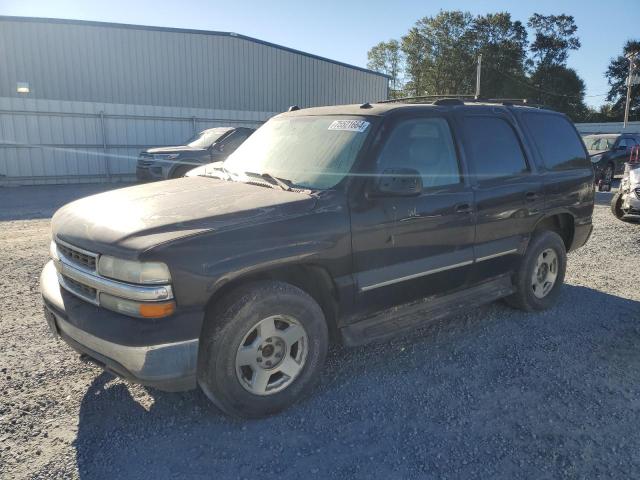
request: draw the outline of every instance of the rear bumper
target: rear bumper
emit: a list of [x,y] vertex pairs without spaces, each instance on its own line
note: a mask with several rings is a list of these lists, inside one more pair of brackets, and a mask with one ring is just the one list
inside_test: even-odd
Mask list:
[[[53,262],[49,262],[45,267],[40,278],[41,288],[47,320],[53,331],[75,350],[90,357],[93,361],[107,370],[131,381],[169,391],[186,390],[195,388],[198,345],[198,338],[179,339],[150,344],[139,344],[139,332],[136,326],[137,319],[130,318],[87,303],[66,292],[60,287]],[[118,330],[117,336],[131,341],[119,342],[100,334],[101,330],[94,327],[98,322],[103,330],[105,325],[111,325]],[[131,326],[129,334],[123,328],[128,320]],[[186,324],[193,323],[193,318],[183,318]],[[155,329],[163,327],[156,324]]]

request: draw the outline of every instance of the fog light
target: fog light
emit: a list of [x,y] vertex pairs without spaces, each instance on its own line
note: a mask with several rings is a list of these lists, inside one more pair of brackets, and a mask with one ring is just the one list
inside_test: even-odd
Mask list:
[[142,318],[161,318],[171,315],[175,310],[175,301],[163,302],[143,303],[129,300],[113,296],[105,293],[100,293],[100,302],[101,306],[126,315]]

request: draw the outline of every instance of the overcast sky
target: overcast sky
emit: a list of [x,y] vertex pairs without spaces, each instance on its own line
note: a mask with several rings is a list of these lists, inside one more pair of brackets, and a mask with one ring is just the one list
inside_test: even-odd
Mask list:
[[620,53],[625,41],[633,37],[640,39],[640,0],[577,1],[549,0],[526,1],[472,0],[465,1],[395,0],[390,1],[368,0],[335,1],[275,0],[212,1],[206,0],[161,1],[105,0],[0,0],[0,15],[10,15],[65,18],[235,32],[359,66],[366,66],[366,54],[368,49],[379,41],[402,36],[419,17],[437,14],[440,9],[460,9],[476,14],[505,11],[524,23],[532,13],[555,14],[565,13],[575,17],[582,48],[569,56],[569,66],[575,68],[586,83],[587,103],[594,106],[601,105],[608,87],[604,74],[610,59]]

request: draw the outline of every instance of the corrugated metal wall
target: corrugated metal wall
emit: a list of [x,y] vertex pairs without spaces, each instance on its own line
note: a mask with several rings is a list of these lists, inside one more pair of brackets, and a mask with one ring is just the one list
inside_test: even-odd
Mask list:
[[[181,143],[196,130],[223,125],[256,125],[295,103],[301,107],[371,101],[387,98],[387,78],[371,72],[238,35],[231,34],[59,20],[0,17],[0,184],[57,183],[131,178],[135,170],[135,160],[141,148]],[[31,91],[27,95],[16,93],[17,82],[27,82]]]
[[140,150],[152,146],[181,144],[196,132],[213,126],[258,126],[276,112],[261,112],[165,107],[7,98],[0,98],[0,185],[56,183],[68,183],[133,180],[137,156]]
[[31,90],[30,97],[42,99],[259,111],[281,111],[294,104],[300,107],[373,101],[387,97],[387,77],[245,38],[226,34],[189,33],[185,31],[75,22],[18,21],[0,17],[0,56],[2,63],[0,70],[0,97],[16,97],[16,82],[27,81]]

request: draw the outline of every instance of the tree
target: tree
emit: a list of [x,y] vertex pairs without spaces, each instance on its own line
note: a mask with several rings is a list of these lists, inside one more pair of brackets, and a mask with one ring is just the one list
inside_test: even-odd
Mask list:
[[535,31],[535,38],[530,48],[533,58],[535,68],[551,66],[566,66],[569,50],[577,50],[581,45],[579,39],[575,34],[577,30],[573,16],[564,15],[542,15],[535,12],[530,18],[528,22],[528,26]]
[[523,24],[518,21],[512,21],[509,13],[501,12],[475,17],[472,28],[474,39],[474,57],[477,58],[479,54],[483,55],[483,66],[481,80],[481,95],[486,98],[523,98],[527,79],[525,75],[525,64],[527,53],[527,33]]
[[403,87],[402,83],[403,57],[399,42],[393,39],[386,42],[381,42],[370,49],[367,55],[368,59],[368,68],[375,71],[383,73],[390,76],[390,93],[392,98],[399,97]]
[[[622,54],[611,60],[609,65],[605,74],[608,80],[610,87],[607,97],[607,102],[612,102],[611,109],[611,116],[617,120],[622,121],[624,114],[627,88],[626,83],[629,70],[629,60],[624,56],[630,53],[636,52],[640,52],[640,40],[628,40],[625,45]],[[630,102],[630,111],[629,115],[630,119],[640,119],[640,85],[633,85],[631,89]],[[640,73],[640,61],[636,61],[636,74]]]
[[471,29],[473,18],[469,13],[458,11],[441,11],[437,16],[420,18],[402,39],[402,47],[406,60],[407,89],[414,95],[436,95],[469,93],[473,87],[473,35]]
[[565,113],[575,121],[583,120],[588,115],[588,110],[584,102],[585,83],[573,69],[558,65],[551,65],[547,66],[540,66],[532,75],[530,79],[533,89],[529,97],[535,103],[541,104],[549,108]]
[[529,97],[536,102],[565,113],[575,120],[583,119],[587,114],[587,108],[584,102],[585,83],[574,70],[566,67],[569,51],[580,48],[580,41],[576,35],[577,27],[572,16],[562,15],[542,15],[535,12],[529,19],[528,26],[534,30],[535,39],[530,48],[533,59],[531,63],[534,68],[531,74],[530,81],[531,85]]

